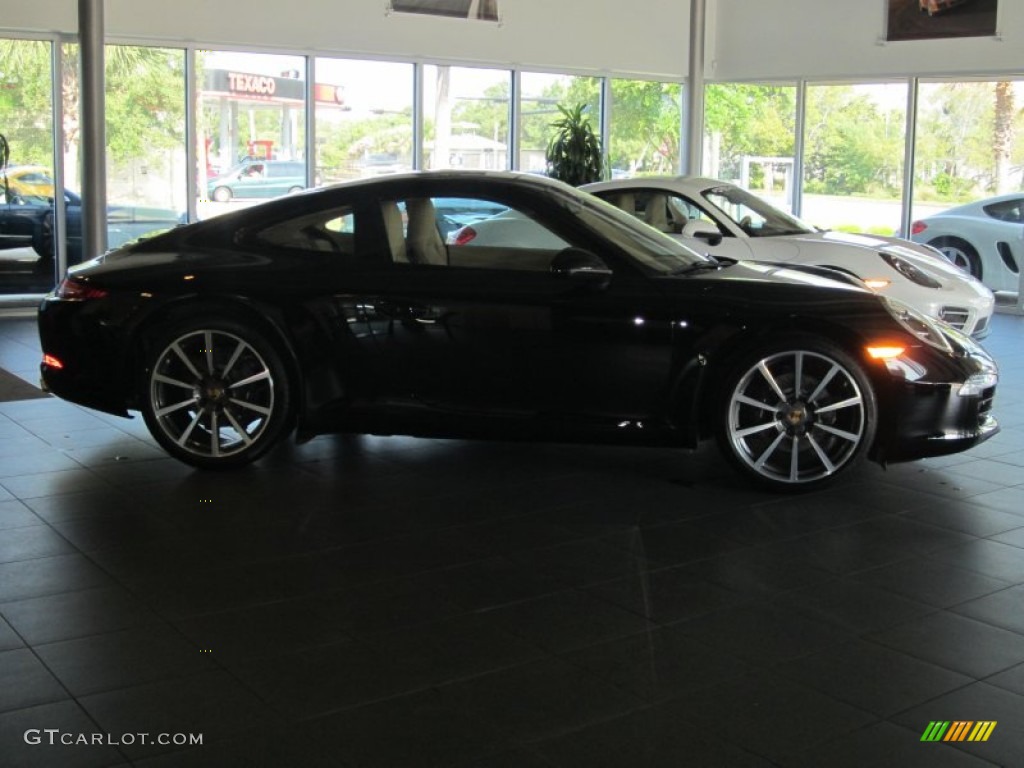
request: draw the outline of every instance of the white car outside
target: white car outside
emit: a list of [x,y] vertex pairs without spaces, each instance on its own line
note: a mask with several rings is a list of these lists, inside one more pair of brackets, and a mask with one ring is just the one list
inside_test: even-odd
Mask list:
[[900,238],[819,230],[782,211],[736,185],[714,179],[686,176],[682,177],[644,177],[585,185],[581,188],[634,215],[704,254],[735,259],[828,267],[854,275],[879,294],[896,298],[979,339],[987,334],[996,299],[991,290],[931,248]]
[[945,257],[973,275],[994,291],[1018,292],[1020,287],[1020,266],[1024,257],[1024,193],[1018,192],[984,199],[952,208],[913,222],[910,235],[914,241],[927,244],[942,252]]

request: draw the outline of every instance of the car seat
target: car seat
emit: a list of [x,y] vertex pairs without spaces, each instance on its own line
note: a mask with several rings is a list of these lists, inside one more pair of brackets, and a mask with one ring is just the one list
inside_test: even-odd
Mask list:
[[430,198],[413,198],[406,201],[406,211],[408,219],[406,238],[406,250],[409,262],[416,264],[448,265],[448,253],[438,228],[435,208]]

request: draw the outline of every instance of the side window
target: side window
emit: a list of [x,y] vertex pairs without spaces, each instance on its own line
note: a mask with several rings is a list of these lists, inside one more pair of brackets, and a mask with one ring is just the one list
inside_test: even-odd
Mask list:
[[990,204],[984,207],[986,214],[998,220],[1011,223],[1019,223],[1024,221],[1021,214],[1021,207],[1024,201],[1017,199]]
[[669,234],[680,234],[685,221],[678,223],[674,207],[670,205],[670,199],[674,196],[667,191],[655,189],[636,191],[634,195],[634,214],[647,224],[662,232]]
[[316,212],[266,227],[255,234],[256,241],[264,245],[282,248],[332,253],[344,256],[355,256],[355,218],[351,209],[343,208]]
[[677,230],[682,233],[689,226],[692,230],[696,224],[705,225],[699,228],[706,232],[710,228],[721,231],[716,222],[702,209],[694,204],[688,199],[678,195],[670,195],[668,201],[669,216]]
[[607,201],[651,226],[667,234],[688,234],[693,229],[720,231],[715,221],[703,210],[685,197],[665,190],[655,189],[637,189],[621,191],[606,192],[601,195]]
[[256,179],[264,177],[265,173],[265,166],[261,163],[252,163],[243,167],[239,175],[240,178],[245,179]]
[[549,271],[554,255],[570,244],[527,213],[505,205],[484,199],[444,197],[440,198],[412,198],[382,202],[382,212],[393,261],[399,263],[439,266],[510,270]]
[[[720,193],[712,190],[705,193],[707,200],[723,211],[747,234],[754,236],[770,233],[773,228],[767,218],[759,211],[754,209],[742,199],[735,199],[726,194]],[[775,226],[781,226],[776,216]],[[782,228],[786,228],[783,223]]]

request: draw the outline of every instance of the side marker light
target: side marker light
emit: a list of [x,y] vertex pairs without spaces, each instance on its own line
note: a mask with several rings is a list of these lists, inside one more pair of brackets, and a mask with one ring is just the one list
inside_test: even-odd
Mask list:
[[866,348],[867,353],[872,359],[881,360],[888,360],[902,355],[905,351],[905,347],[895,346],[872,346]]

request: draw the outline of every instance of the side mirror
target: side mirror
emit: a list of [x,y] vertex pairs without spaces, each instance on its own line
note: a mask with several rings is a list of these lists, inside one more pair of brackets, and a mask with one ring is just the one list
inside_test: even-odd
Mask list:
[[601,289],[607,286],[613,275],[613,271],[600,257],[586,250],[569,246],[556,254],[551,263],[551,272],[555,275],[581,285],[586,285]]
[[690,220],[684,227],[681,233],[683,236],[700,239],[706,241],[709,246],[716,246],[720,244],[722,240],[722,235],[718,227],[713,224],[704,221],[694,220]]

